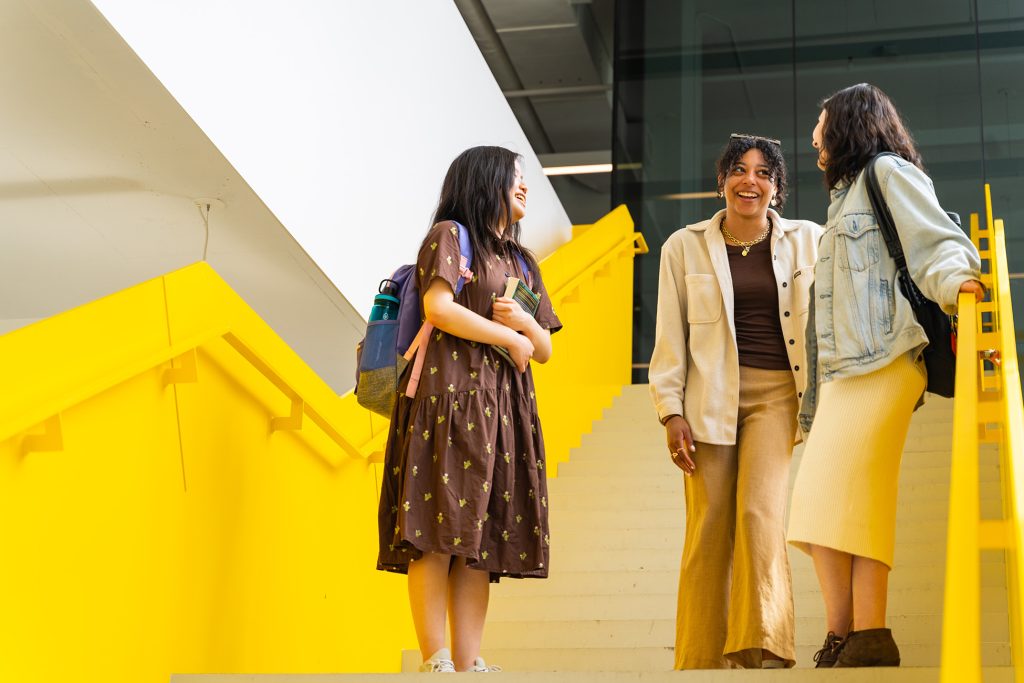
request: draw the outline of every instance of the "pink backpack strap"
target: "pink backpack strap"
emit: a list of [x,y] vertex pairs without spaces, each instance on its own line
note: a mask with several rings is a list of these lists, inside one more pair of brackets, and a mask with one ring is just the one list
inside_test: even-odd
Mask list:
[[407,385],[406,396],[411,398],[415,396],[419,381],[425,356],[425,352],[433,326],[430,322],[424,322],[413,341],[404,355],[404,357],[408,362],[415,356],[409,381]]
[[[405,360],[413,362],[410,378],[406,390],[406,396],[411,398],[415,396],[422,370],[427,345],[434,327],[431,323],[425,321],[404,355]],[[459,273],[461,280],[459,290],[464,282],[471,282],[474,274],[467,267],[467,260],[466,256],[461,256]]]

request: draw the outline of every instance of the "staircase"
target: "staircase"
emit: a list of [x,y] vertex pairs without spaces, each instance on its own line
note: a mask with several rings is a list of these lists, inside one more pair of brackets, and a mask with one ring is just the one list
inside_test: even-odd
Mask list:
[[[548,580],[505,581],[493,588],[483,653],[488,662],[503,666],[505,678],[534,682],[706,681],[719,682],[746,680],[783,681],[812,680],[938,682],[948,495],[952,401],[934,398],[915,413],[904,454],[898,507],[896,566],[890,577],[888,620],[901,649],[902,669],[828,671],[714,671],[671,673],[678,570],[684,527],[683,475],[670,462],[665,451],[663,430],[656,421],[645,385],[628,386],[551,482],[552,570]],[[1012,681],[1003,552],[982,555],[982,652],[986,681]],[[807,669],[825,634],[823,607],[812,565],[807,555],[793,549],[790,555],[795,590],[797,667]],[[996,517],[1001,511],[997,453],[989,449],[981,455],[982,517]],[[312,683],[312,676],[176,676],[176,683],[245,681]],[[383,678],[377,675],[316,676],[316,681],[368,681]],[[420,654],[409,651],[403,656],[404,671],[416,671]],[[790,480],[797,471],[802,449],[796,448]]]
[[[552,574],[547,582],[504,582],[494,590],[485,639],[486,659],[516,671],[663,671],[671,669],[677,582],[685,513],[681,472],[671,464],[665,450],[664,431],[655,418],[646,384],[629,386],[550,484],[552,539]],[[900,647],[903,667],[938,667],[941,630],[951,431],[952,401],[934,398],[915,413],[905,449],[901,474],[895,567],[890,577],[888,620]],[[1005,567],[1002,552],[986,554],[982,559],[983,661],[987,667],[1010,666]],[[826,631],[823,605],[810,557],[795,549],[790,551],[796,616],[797,667],[809,667]],[[981,467],[982,517],[997,517],[1001,511],[997,452],[993,449],[983,453]],[[797,447],[790,477],[795,478],[803,448]]]

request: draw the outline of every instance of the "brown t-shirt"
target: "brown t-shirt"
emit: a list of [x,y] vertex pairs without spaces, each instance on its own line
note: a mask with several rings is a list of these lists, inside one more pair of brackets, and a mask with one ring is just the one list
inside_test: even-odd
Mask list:
[[774,370],[789,370],[790,365],[779,317],[778,286],[773,269],[769,238],[751,247],[746,257],[742,255],[743,248],[726,243],[734,291],[734,315],[740,366]]

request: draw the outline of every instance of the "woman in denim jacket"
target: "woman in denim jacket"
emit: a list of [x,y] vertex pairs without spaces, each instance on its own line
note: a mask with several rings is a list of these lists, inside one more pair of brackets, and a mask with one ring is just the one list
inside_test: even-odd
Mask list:
[[808,326],[808,387],[801,404],[801,426],[810,432],[793,492],[788,541],[811,555],[824,595],[828,635],[815,659],[818,667],[898,666],[900,653],[885,622],[887,580],[893,561],[899,464],[912,413],[920,403],[927,381],[921,353],[928,341],[908,301],[898,289],[896,262],[889,256],[868,196],[863,170],[879,152],[895,152],[875,163],[879,184],[903,245],[910,275],[925,295],[953,314],[960,291],[983,297],[978,250],[941,209],[912,139],[888,97],[876,87],[859,83],[826,99],[812,138],[831,198],[825,232],[820,242]]

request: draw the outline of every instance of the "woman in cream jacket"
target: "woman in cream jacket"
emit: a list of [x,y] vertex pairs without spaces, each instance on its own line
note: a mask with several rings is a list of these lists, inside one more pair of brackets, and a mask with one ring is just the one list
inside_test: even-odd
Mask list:
[[794,665],[794,615],[784,524],[792,447],[799,438],[797,411],[806,383],[804,332],[820,227],[814,223],[783,219],[772,206],[782,207],[786,194],[786,168],[778,140],[734,133],[717,164],[719,191],[727,206],[710,219],[678,230],[662,248],[655,349],[650,364],[651,394],[666,434],[671,461],[685,473],[686,533],[679,582],[675,658],[676,669],[789,667]]

